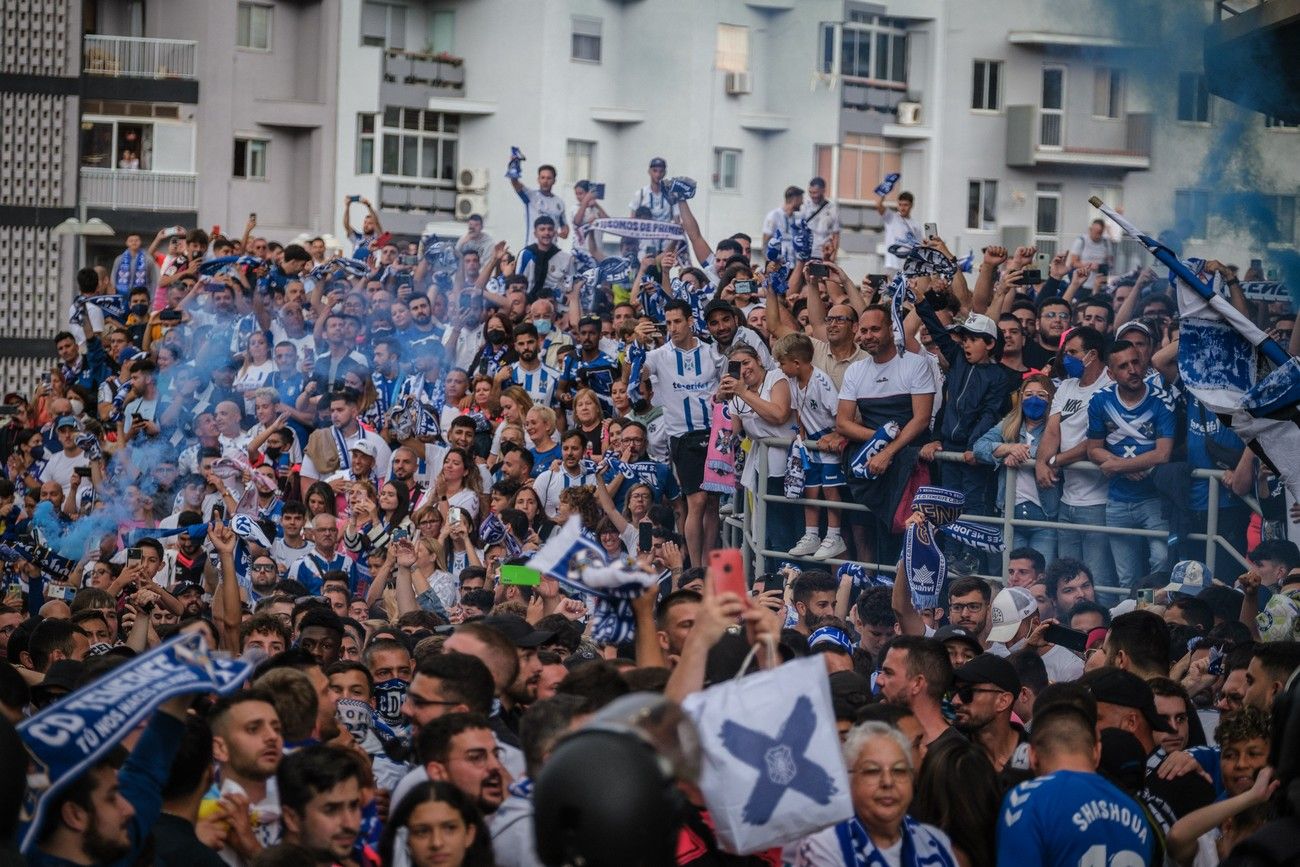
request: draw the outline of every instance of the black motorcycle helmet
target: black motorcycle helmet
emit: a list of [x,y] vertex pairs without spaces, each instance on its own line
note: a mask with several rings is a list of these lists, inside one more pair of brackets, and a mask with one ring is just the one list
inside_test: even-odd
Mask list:
[[539,859],[549,867],[656,867],[673,865],[683,802],[674,781],[670,764],[644,738],[629,730],[600,726],[579,730],[559,743],[536,779],[533,796],[536,846]]

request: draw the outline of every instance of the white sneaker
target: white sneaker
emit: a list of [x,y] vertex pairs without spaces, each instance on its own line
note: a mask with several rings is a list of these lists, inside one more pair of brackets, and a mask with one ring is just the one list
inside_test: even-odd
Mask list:
[[818,535],[814,533],[807,533],[788,551],[788,555],[792,557],[805,557],[812,554],[820,548],[821,541]]
[[812,554],[813,559],[820,561],[839,556],[847,551],[847,545],[841,536],[832,536],[828,535],[820,544],[816,551]]

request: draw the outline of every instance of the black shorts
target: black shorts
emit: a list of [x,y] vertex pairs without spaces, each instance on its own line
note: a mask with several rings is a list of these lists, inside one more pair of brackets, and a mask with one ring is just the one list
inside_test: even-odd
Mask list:
[[701,491],[709,439],[709,431],[697,431],[670,438],[670,460],[682,494],[688,496]]

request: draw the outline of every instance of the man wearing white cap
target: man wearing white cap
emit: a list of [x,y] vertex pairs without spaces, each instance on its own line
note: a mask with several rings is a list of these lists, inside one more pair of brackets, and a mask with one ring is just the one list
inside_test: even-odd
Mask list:
[[1038,605],[1033,595],[1023,588],[1008,587],[1003,589],[994,597],[990,612],[991,627],[988,638],[989,652],[998,656],[1006,656],[1024,646],[1034,647],[1043,659],[1049,678],[1053,683],[1077,679],[1083,672],[1083,660],[1064,648],[1044,641],[1042,636],[1047,626],[1056,621],[1041,621],[1038,612]]

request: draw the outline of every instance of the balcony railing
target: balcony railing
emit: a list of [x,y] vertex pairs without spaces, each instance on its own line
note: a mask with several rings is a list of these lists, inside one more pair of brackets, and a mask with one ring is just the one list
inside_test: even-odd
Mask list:
[[1026,168],[1038,165],[1066,165],[1127,170],[1150,169],[1152,142],[1152,115],[1148,113],[1125,113],[1122,123],[1106,125],[1087,120],[1070,127],[1059,112],[1041,110],[1032,104],[1007,106],[1006,164],[1011,167]]
[[120,210],[169,211],[196,211],[196,175],[192,173],[158,172],[141,170],[82,167],[80,171],[81,183],[81,198],[87,206]]
[[83,71],[87,74],[132,78],[197,80],[197,41],[113,36],[92,34],[84,36],[83,51]]
[[384,53],[384,81],[390,83],[422,86],[463,92],[465,85],[464,59],[446,54],[430,54],[404,51],[397,49],[387,49]]

